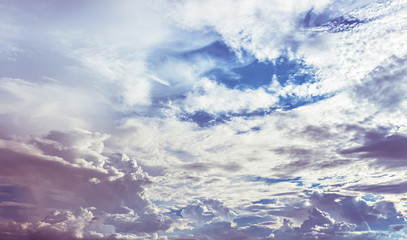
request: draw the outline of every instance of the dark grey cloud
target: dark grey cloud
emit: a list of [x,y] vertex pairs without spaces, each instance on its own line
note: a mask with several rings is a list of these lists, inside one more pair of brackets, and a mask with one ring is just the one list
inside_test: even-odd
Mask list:
[[292,159],[288,164],[282,164],[275,166],[272,170],[276,171],[279,175],[284,176],[288,174],[292,174],[301,171],[305,169],[319,169],[341,167],[339,166],[350,164],[353,162],[352,160],[326,154],[323,149],[309,148],[311,149],[304,148],[294,147],[286,147],[280,148],[273,150],[275,153],[288,156]]
[[334,137],[334,136],[330,131],[330,127],[328,126],[320,126],[311,125],[304,127],[304,129],[299,133],[303,136],[306,136],[312,140],[315,141],[322,141],[330,139]]
[[346,155],[357,154],[356,156],[360,158],[366,158],[377,159],[376,163],[385,167],[392,168],[404,167],[407,166],[407,137],[399,135],[393,135],[386,137],[384,137],[379,134],[372,133],[366,135],[365,145],[364,146],[351,149],[342,150],[342,154]]
[[407,182],[402,182],[400,183],[379,184],[363,185],[355,185],[348,188],[355,191],[367,192],[369,193],[396,194],[402,194],[407,192]]

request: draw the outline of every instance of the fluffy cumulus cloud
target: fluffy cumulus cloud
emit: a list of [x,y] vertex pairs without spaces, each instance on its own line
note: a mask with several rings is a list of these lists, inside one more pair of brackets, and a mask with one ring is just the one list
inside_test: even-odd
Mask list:
[[0,3],[0,107],[0,238],[8,240],[59,239],[75,240],[128,239],[196,239],[200,240],[243,239],[407,239],[407,184],[406,180],[407,112],[407,50],[404,46],[407,38],[407,5],[405,1],[258,0],[155,1],[17,1],[5,0]]
[[[67,132],[52,131],[45,136],[23,141],[19,140],[1,140],[1,159],[2,165],[8,168],[2,168],[2,190],[5,202],[1,206],[4,223],[2,227],[2,236],[6,238],[37,239],[52,239],[58,236],[68,239],[107,237],[113,238],[127,233],[134,234],[139,233],[148,234],[167,229],[171,226],[171,220],[161,215],[156,207],[146,198],[144,190],[151,182],[148,176],[137,164],[134,160],[122,153],[104,154],[104,143],[108,135],[80,130],[74,130]],[[13,235],[7,228],[20,228],[18,237]]]

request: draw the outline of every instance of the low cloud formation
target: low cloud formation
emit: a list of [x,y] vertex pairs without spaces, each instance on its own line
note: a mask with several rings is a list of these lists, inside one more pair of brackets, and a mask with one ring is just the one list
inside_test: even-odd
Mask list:
[[300,227],[293,227],[291,223],[287,220],[284,220],[284,225],[278,230],[276,232],[271,239],[342,239],[367,239],[371,240],[376,239],[381,239],[391,237],[388,234],[379,232],[372,232],[366,222],[364,222],[359,226],[344,222],[337,222],[326,212],[321,211],[317,208],[314,208],[309,211],[309,217],[302,223]]
[[[1,164],[8,167],[1,169],[2,188],[10,204],[1,206],[3,213],[2,233],[3,237],[26,239],[52,239],[58,236],[69,239],[112,237],[129,234],[144,236],[168,229],[171,225],[171,220],[161,215],[157,209],[145,196],[144,188],[151,183],[148,176],[137,164],[134,160],[121,153],[116,153],[108,156],[104,155],[104,141],[110,136],[81,130],[75,130],[67,132],[52,131],[45,136],[23,142],[12,140],[1,140]],[[17,237],[12,229],[21,229]]]

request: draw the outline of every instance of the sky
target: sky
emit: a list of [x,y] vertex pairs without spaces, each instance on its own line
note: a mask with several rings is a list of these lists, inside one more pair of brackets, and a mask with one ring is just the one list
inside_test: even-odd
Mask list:
[[407,0],[151,0],[87,0],[0,0],[0,239],[9,240],[140,240],[198,240],[259,239],[270,240],[349,239],[360,240],[407,239]]

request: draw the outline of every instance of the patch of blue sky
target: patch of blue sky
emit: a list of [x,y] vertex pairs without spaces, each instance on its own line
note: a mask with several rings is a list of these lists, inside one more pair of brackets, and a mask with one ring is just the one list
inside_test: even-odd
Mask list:
[[261,130],[261,128],[257,126],[256,127],[252,127],[251,130],[252,131],[257,132]]
[[368,22],[368,20],[363,20],[347,15],[338,16],[336,15],[332,15],[332,12],[315,13],[312,8],[311,10],[307,12],[305,16],[299,20],[299,25],[300,25],[306,28],[314,28],[323,27],[327,28],[327,31],[334,33],[348,31],[352,29],[361,24]]
[[[19,203],[24,197],[24,192],[27,192],[27,189],[25,187],[7,186],[0,186],[0,202],[14,202]],[[6,214],[7,208],[6,206],[0,206],[0,216],[4,215]],[[20,216],[15,216],[18,217]]]
[[313,183],[310,188],[314,188],[321,189],[325,186],[323,186],[319,183]]
[[300,181],[301,177],[289,178],[269,178],[261,177],[257,177],[253,179],[253,181],[257,181],[264,182],[268,185],[270,185],[283,182],[288,182],[300,184],[300,182],[302,186],[302,181]]
[[191,114],[183,114],[179,116],[180,120],[185,121],[191,121],[197,123],[199,127],[208,127],[213,126],[217,124],[224,123],[230,120],[230,117],[226,115],[222,115],[218,116],[208,113],[204,111],[198,111]]
[[262,62],[255,60],[248,64],[243,66],[234,67],[229,69],[221,68],[215,68],[208,72],[205,76],[229,88],[242,90],[251,89],[257,89],[261,87],[266,87],[272,84],[273,75],[280,85],[285,86],[290,84],[299,85],[316,81],[315,75],[313,74],[312,69],[304,64],[302,60],[291,60],[283,54],[273,62]]
[[321,177],[323,178],[318,178],[319,182],[320,181],[326,180],[333,179],[333,177]]
[[171,211],[166,214],[170,216],[173,215],[171,216],[183,217],[182,214],[183,208],[179,209],[173,210],[175,209],[169,210]]
[[366,23],[366,21],[360,20],[356,18],[350,17],[346,17],[342,16],[337,18],[336,18],[327,23],[327,24],[329,27],[329,31],[334,33],[347,31],[351,30],[356,27],[360,24]]
[[361,197],[361,198],[365,200],[365,201],[372,202],[376,202],[376,201],[384,199],[384,197],[376,195],[371,194],[367,194]]
[[169,83],[170,87],[157,83],[151,91],[152,102],[157,105],[168,100],[175,101],[185,98],[186,94],[192,89],[194,82],[200,78],[209,76],[211,72],[216,72],[220,75],[225,75],[227,80],[240,77],[234,73],[230,69],[249,64],[244,61],[252,62],[254,57],[246,53],[243,58],[238,58],[234,51],[229,48],[223,41],[213,41],[204,46],[200,46],[194,49],[183,49],[179,51],[173,50],[161,50],[150,54],[148,61],[148,68],[157,77]]
[[256,60],[248,65],[230,69],[225,70],[223,69],[215,69],[209,72],[207,76],[212,79],[221,84],[229,88],[242,90],[249,89],[256,89],[263,86],[267,86],[271,84],[272,79],[274,72],[274,68],[272,63],[262,62]]
[[243,50],[239,51],[241,56],[237,56],[236,52],[231,49],[219,39],[204,47],[176,54],[172,56],[186,61],[191,60],[199,56],[206,56],[216,61],[217,66],[202,74],[202,77],[208,77],[229,88],[244,90],[247,89],[256,89],[263,86],[267,86],[271,84],[274,74],[280,84],[284,86],[288,84],[292,84],[299,85],[308,82],[316,81],[312,73],[312,69],[308,67],[299,59],[289,59],[284,53],[273,62],[269,61],[257,61],[254,57]]
[[181,53],[181,54],[178,56],[186,59],[195,57],[197,55],[207,55],[212,57],[215,58],[221,59],[226,62],[230,64],[236,61],[236,56],[235,52],[230,49],[226,44],[221,41],[215,41],[210,44],[201,48]]
[[285,86],[290,84],[297,85],[301,85],[305,83],[313,83],[317,81],[313,69],[305,65],[302,59],[297,59],[291,60],[283,54],[278,58],[276,59],[275,64],[275,72],[276,78],[280,85]]
[[383,175],[376,176],[372,176],[372,178],[380,178],[388,176],[388,174],[381,174]]
[[250,128],[250,130],[246,131],[238,131],[237,134],[245,134],[249,132],[259,132],[261,129],[262,128],[257,126],[255,127]]
[[235,222],[237,226],[238,227],[239,227],[258,224],[264,222],[270,221],[274,221],[277,220],[269,216],[244,216],[246,217],[242,217],[234,219],[233,222]]
[[261,204],[265,205],[270,204],[275,204],[277,202],[276,199],[260,199],[262,200],[251,202],[254,204]]
[[318,102],[333,96],[333,94],[327,94],[311,96],[303,97],[298,97],[297,95],[293,94],[292,95],[284,96],[279,96],[279,101],[277,104],[281,110],[290,110],[303,106]]
[[18,201],[18,199],[22,197],[22,192],[25,190],[21,187],[9,186],[0,186],[0,201]]
[[[247,117],[264,116],[273,112],[278,108],[276,107],[270,107],[266,109],[259,109],[255,111],[250,112],[246,111],[235,113],[232,112],[223,114],[211,114],[204,111],[197,111],[193,113],[184,113],[179,116],[179,119],[183,121],[188,121],[197,123],[201,127],[210,127],[219,124],[225,123],[230,120],[234,117]],[[250,130],[253,131],[260,131],[261,129],[259,127],[255,127]],[[238,132],[240,135],[246,132]]]

